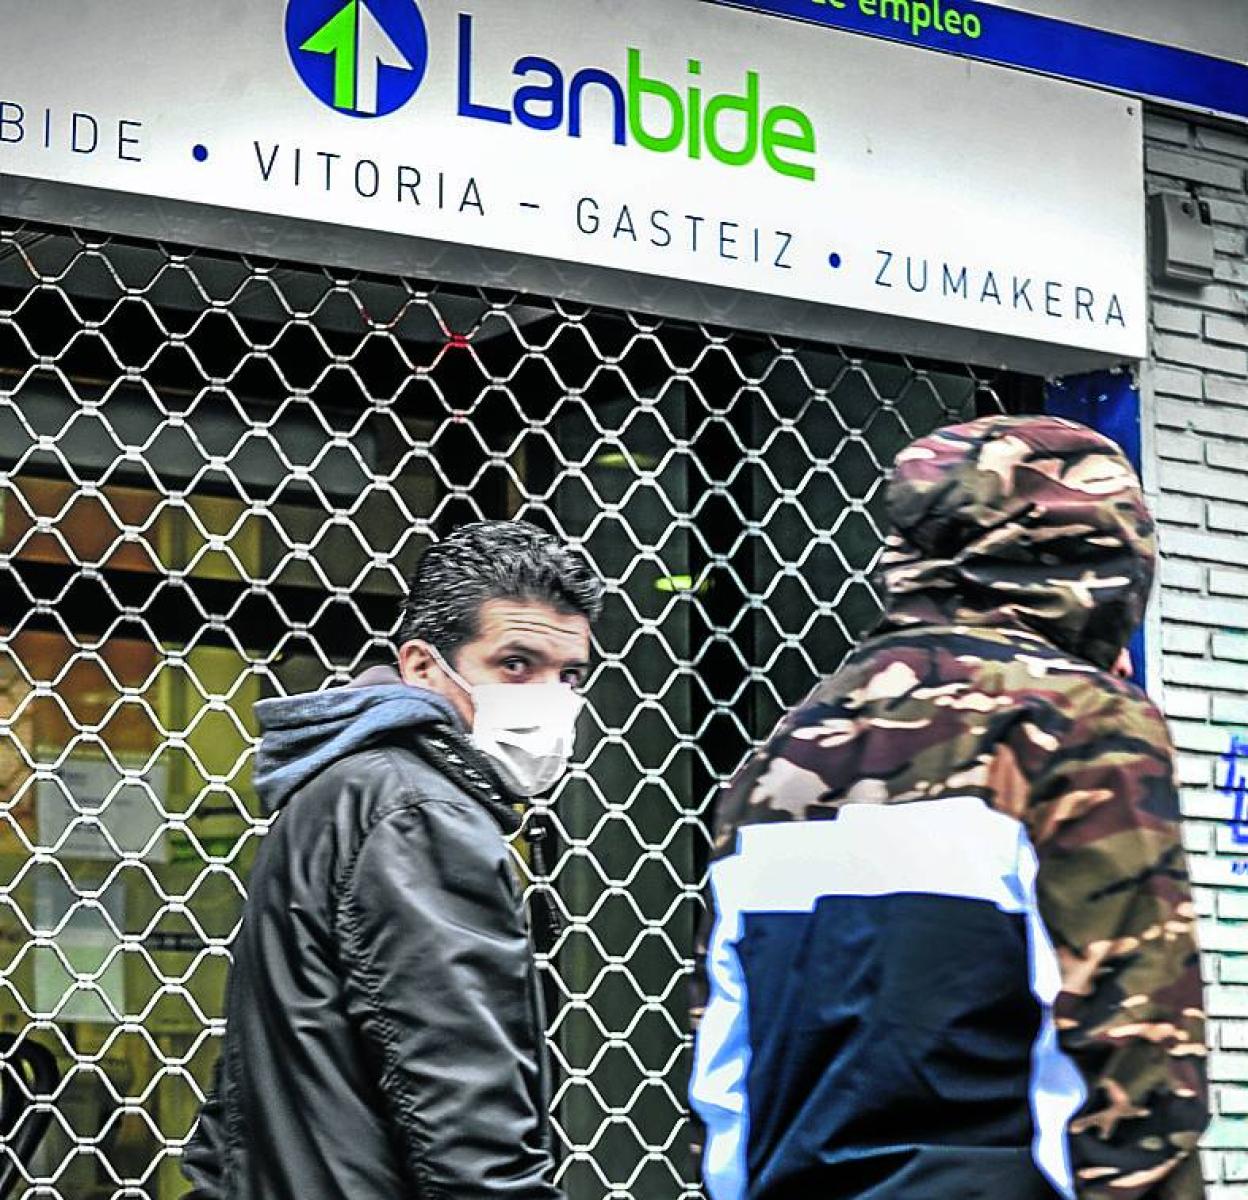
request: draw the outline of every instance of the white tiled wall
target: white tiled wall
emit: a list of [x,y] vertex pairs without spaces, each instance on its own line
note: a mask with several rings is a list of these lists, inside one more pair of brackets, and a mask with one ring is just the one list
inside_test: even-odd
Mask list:
[[1203,288],[1154,285],[1152,313],[1153,361],[1146,375],[1145,416],[1154,456],[1148,474],[1161,526],[1161,695],[1179,749],[1187,843],[1201,914],[1213,1051],[1210,1065],[1216,1116],[1205,1144],[1210,1200],[1248,1200],[1248,873],[1236,874],[1237,862],[1248,872],[1248,848],[1232,841],[1233,800],[1218,790],[1228,771],[1223,758],[1235,733],[1248,739],[1248,131],[1221,128],[1172,115],[1150,114],[1146,123],[1148,190],[1194,191],[1211,209],[1217,257],[1215,281]]

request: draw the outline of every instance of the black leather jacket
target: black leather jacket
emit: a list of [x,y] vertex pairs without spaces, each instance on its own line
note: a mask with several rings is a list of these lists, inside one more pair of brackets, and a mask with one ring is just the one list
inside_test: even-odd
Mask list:
[[184,1156],[183,1170],[205,1200],[561,1200],[552,1182],[547,1117],[548,1090],[540,996],[522,905],[503,835],[518,823],[473,750],[448,723],[395,732],[326,766],[296,790],[257,854],[228,988],[227,1031],[214,1089]]

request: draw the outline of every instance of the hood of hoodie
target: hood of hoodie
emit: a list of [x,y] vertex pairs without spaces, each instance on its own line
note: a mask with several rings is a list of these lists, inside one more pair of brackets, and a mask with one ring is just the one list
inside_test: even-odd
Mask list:
[[437,726],[459,730],[462,726],[452,706],[435,693],[403,683],[394,668],[377,667],[363,673],[348,685],[317,692],[260,701],[254,706],[263,736],[255,758],[253,781],[266,816],[277,812],[296,790],[334,762],[355,751],[391,740],[397,732]]
[[1156,563],[1156,533],[1134,470],[1115,443],[1086,427],[1057,417],[993,417],[938,430],[900,452],[886,498],[890,530],[879,572],[887,604],[881,632],[927,624],[990,625],[1028,630],[1068,653],[1108,670],[1143,617]]

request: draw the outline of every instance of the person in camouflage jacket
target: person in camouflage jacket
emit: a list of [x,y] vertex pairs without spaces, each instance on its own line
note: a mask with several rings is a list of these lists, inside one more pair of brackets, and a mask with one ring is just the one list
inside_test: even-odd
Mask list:
[[1143,614],[1156,560],[1154,529],[1132,469],[1112,442],[1075,423],[1054,418],[991,417],[937,431],[900,453],[887,497],[891,526],[880,573],[887,611],[878,629],[781,724],[720,798],[711,871],[711,904],[691,1099],[705,1125],[704,1176],[712,1200],[1192,1200],[1204,1196],[1196,1145],[1207,1120],[1204,1020],[1192,897],[1182,848],[1171,744],[1163,718],[1143,692],[1111,671]]

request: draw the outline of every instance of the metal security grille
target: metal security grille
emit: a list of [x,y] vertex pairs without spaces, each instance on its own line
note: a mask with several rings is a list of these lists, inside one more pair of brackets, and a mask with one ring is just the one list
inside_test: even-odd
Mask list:
[[546,964],[560,1178],[572,1199],[695,1197],[683,1099],[689,1062],[686,989],[714,789],[821,672],[832,670],[879,609],[867,576],[880,542],[883,467],[910,438],[954,418],[1038,403],[1037,381],[587,308],[527,296],[344,273],[0,221],[0,1052],[0,1135],[12,1195],[85,1199],[182,1196],[178,1163],[219,1048],[224,977],[254,851],[265,830],[250,783],[254,701],[264,695],[319,688],[387,656],[406,571],[427,542],[468,519],[522,515],[573,539],[609,582],[577,768],[547,807],[555,853],[547,880],[570,924]]

